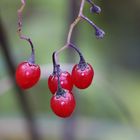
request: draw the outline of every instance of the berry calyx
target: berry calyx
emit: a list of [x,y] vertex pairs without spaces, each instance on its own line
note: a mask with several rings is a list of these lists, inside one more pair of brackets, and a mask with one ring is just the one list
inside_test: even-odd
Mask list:
[[64,118],[71,116],[71,115],[73,112],[75,108],[76,103],[75,100],[75,99],[72,92],[68,90],[63,89],[60,91],[58,90],[53,96],[51,99],[50,105],[53,112],[58,116]]
[[[66,71],[60,71],[60,83],[62,87],[63,88],[71,91],[73,87],[73,85],[72,78],[70,73]],[[48,86],[52,94],[53,94],[57,91],[58,87],[58,79],[57,74],[54,74],[54,73],[50,75],[48,79]]]
[[21,89],[26,89],[30,88],[36,84],[39,80],[40,76],[40,69],[39,65],[38,65],[31,63],[27,62],[23,62],[19,64],[16,70],[16,81],[18,85]]

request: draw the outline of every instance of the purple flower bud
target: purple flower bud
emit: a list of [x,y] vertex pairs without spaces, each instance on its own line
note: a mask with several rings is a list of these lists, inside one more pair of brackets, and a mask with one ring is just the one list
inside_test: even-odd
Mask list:
[[91,13],[94,13],[99,14],[101,12],[101,8],[98,6],[94,4],[90,9]]
[[95,34],[97,38],[98,39],[102,39],[104,37],[105,33],[104,31],[99,28],[96,28]]

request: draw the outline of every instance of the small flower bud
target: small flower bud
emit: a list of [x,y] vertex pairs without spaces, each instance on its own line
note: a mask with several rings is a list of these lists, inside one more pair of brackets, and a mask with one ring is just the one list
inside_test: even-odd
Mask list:
[[98,28],[96,28],[96,30],[95,34],[97,38],[98,39],[102,39],[104,37],[105,33],[104,31]]
[[91,13],[96,13],[97,14],[101,13],[101,8],[98,6],[94,4],[90,9]]

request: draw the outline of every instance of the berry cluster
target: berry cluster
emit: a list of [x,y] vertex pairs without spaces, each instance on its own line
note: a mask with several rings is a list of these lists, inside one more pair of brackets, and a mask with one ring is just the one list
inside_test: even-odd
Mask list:
[[78,64],[74,65],[71,73],[67,72],[69,71],[64,71],[61,69],[59,64],[57,64],[55,59],[56,57],[56,52],[54,52],[52,56],[53,60],[53,72],[49,77],[48,82],[48,86],[50,90],[53,95],[51,99],[51,103],[50,104],[52,109],[55,114],[61,117],[65,118],[70,116],[74,110],[75,106],[75,100],[74,96],[72,92],[73,85],[80,89],[84,89],[90,86],[91,83],[94,75],[94,71],[91,65],[86,62],[82,54],[77,47],[72,44],[69,44],[69,47],[73,48],[79,54],[80,60]]
[[[73,85],[80,89],[85,89],[89,87],[92,82],[94,74],[94,71],[91,65],[85,61],[85,59],[80,51],[71,41],[72,32],[77,23],[83,19],[90,23],[95,30],[95,34],[98,39],[103,38],[105,33],[98,27],[89,19],[85,16],[83,14],[83,9],[85,0],[82,0],[80,10],[78,16],[72,24],[71,23],[70,29],[69,31],[66,45],[59,50],[53,53],[52,57],[53,61],[53,72],[49,77],[48,82],[48,86],[50,90],[53,95],[50,102],[50,105],[53,111],[57,116],[65,118],[65,117],[69,117],[73,112],[75,108],[76,103],[75,100],[74,95],[72,92]],[[71,48],[75,50],[78,54],[80,59],[79,63],[73,66],[72,71],[70,74],[68,71],[64,71],[60,68],[60,64],[59,64],[56,62],[58,54],[66,48]],[[87,0],[88,3],[91,4],[90,12],[98,14],[101,12],[101,8],[93,3],[91,0]]]
[[[91,65],[85,61],[85,59],[83,55],[79,49],[72,43],[71,42],[71,38],[74,27],[82,20],[84,20],[88,22],[95,30],[95,34],[98,39],[100,39],[104,37],[105,33],[88,18],[83,14],[83,9],[86,1],[91,5],[90,10],[93,13],[99,14],[101,12],[101,8],[98,6],[94,4],[92,0],[81,0],[81,3],[79,13],[77,17],[73,23],[71,25],[68,34],[66,45],[59,50],[54,52],[52,56],[53,64],[53,73],[49,76],[48,81],[48,86],[50,90],[53,95],[50,102],[50,105],[54,113],[58,116],[64,118],[69,117],[75,109],[76,103],[74,96],[72,92],[73,86],[75,86],[80,89],[84,89],[88,88],[91,84],[94,76],[94,71]],[[18,11],[18,33],[20,38],[25,40],[28,41],[31,47],[32,52],[30,57],[28,61],[23,62],[18,65],[16,72],[16,81],[20,88],[23,89],[28,89],[35,85],[39,80],[40,78],[40,69],[39,65],[35,64],[35,53],[33,44],[30,38],[26,37],[27,36],[22,35],[21,31],[22,27],[22,20],[21,16],[25,5],[25,0],[21,0],[22,4],[21,8]],[[71,73],[62,70],[59,63],[57,62],[59,54],[62,51],[67,48],[71,48],[75,50],[78,54],[80,59],[79,63],[74,65],[72,69]]]

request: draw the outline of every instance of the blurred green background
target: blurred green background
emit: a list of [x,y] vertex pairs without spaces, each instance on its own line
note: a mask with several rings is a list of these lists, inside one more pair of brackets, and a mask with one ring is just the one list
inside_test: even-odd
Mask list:
[[[76,109],[72,117],[66,120],[56,117],[52,112],[49,105],[49,101],[51,96],[47,86],[47,76],[51,73],[52,67],[52,63],[51,56],[54,51],[62,47],[65,43],[69,24],[68,19],[69,12],[72,12],[69,7],[71,0],[67,1],[63,0],[56,1],[56,0],[36,0],[32,1],[27,1],[26,7],[23,13],[23,33],[30,37],[35,45],[36,55],[36,62],[40,64],[43,72],[40,82],[34,87],[25,93],[28,99],[29,103],[37,124],[38,130],[43,139],[44,140],[58,140],[63,139],[69,140],[70,136],[74,140],[140,140],[140,54],[140,32],[139,28],[140,22],[140,0],[123,0],[113,1],[109,0],[103,1],[95,1],[102,9],[102,13],[99,15],[94,15],[90,13],[88,4],[85,5],[84,13],[93,21],[107,33],[103,40],[97,40],[94,34],[94,29],[84,21],[78,24],[76,41],[75,44],[80,48],[88,62],[91,63],[95,71],[95,75],[93,83],[88,89],[82,90],[74,89],[74,93],[76,96],[77,104]],[[3,53],[0,49],[0,140],[21,140],[28,139],[28,133],[24,127],[26,121],[24,118],[24,113],[20,107],[15,93],[16,91],[10,79]],[[20,40],[16,32],[17,28],[17,10],[21,5],[20,0],[18,1],[0,0],[0,15],[10,43],[10,50],[9,50],[16,65],[22,61],[27,60],[30,54],[30,46],[24,41]],[[61,53],[60,61],[62,65],[78,63],[78,56],[71,50]],[[65,128],[69,127],[67,133]]]

